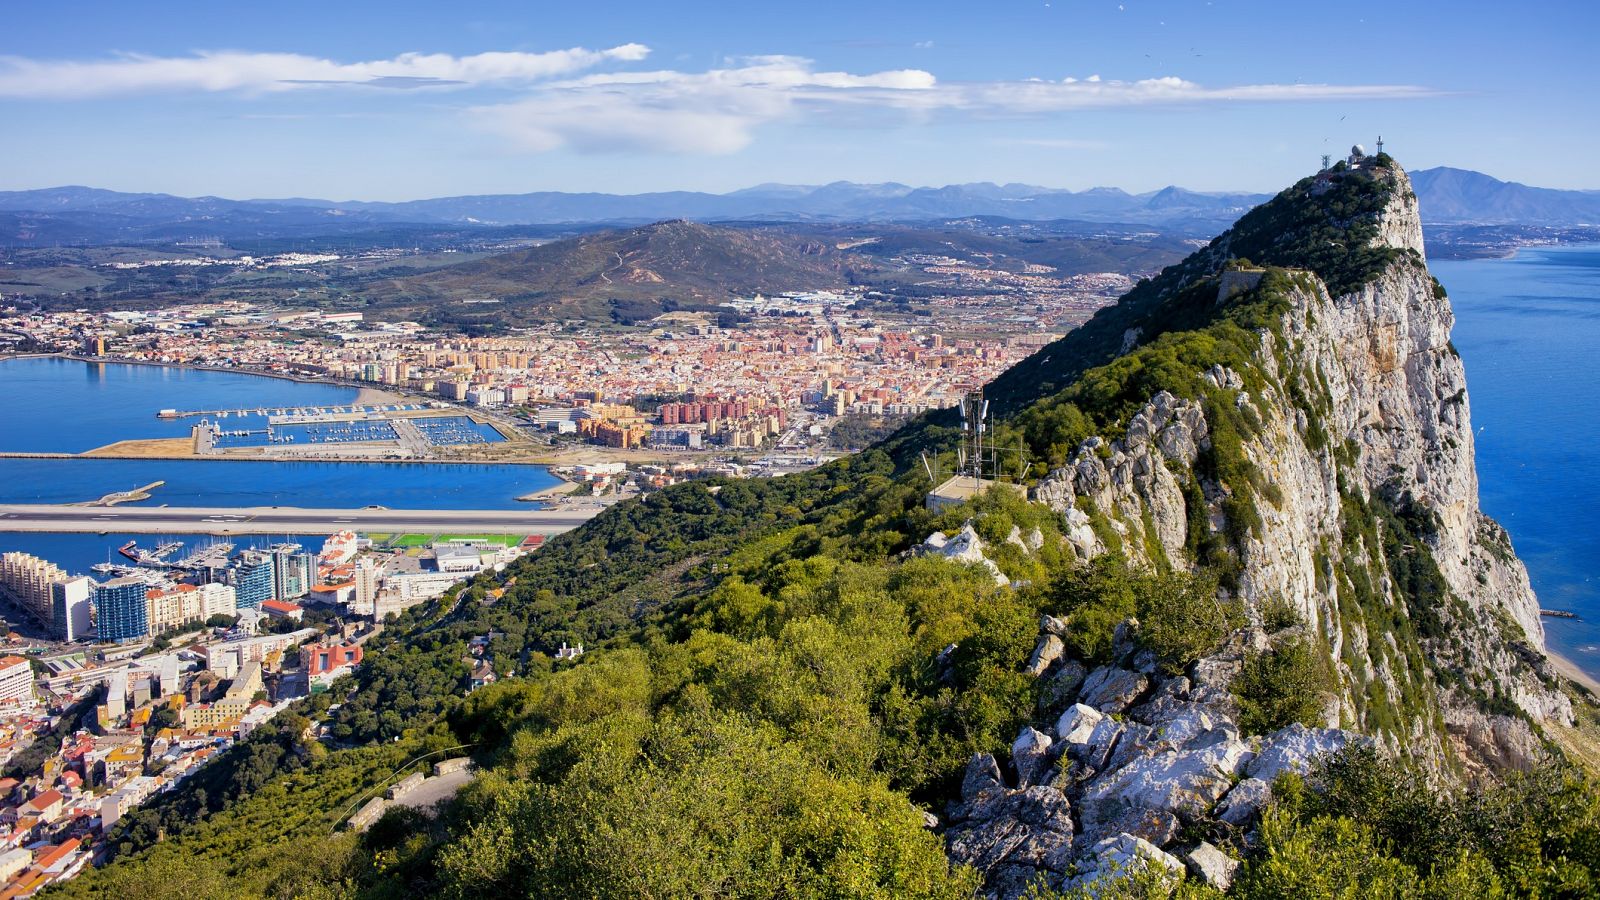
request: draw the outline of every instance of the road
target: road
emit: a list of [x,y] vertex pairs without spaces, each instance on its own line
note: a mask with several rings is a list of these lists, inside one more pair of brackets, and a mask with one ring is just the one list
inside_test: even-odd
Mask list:
[[575,528],[604,509],[597,504],[551,510],[442,510],[316,509],[285,507],[219,508],[155,507],[92,508],[50,505],[0,505],[0,531],[33,532],[109,532],[191,534],[321,534],[344,529],[374,533],[489,534],[557,534]]

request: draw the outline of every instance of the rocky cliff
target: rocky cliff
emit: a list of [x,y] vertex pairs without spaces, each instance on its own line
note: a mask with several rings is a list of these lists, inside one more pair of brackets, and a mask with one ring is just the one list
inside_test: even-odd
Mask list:
[[[1448,336],[1454,320],[1447,296],[1425,267],[1416,199],[1402,170],[1392,164],[1321,176],[1301,183],[1274,202],[1315,204],[1342,178],[1369,178],[1385,192],[1369,233],[1369,248],[1392,251],[1375,276],[1337,294],[1313,271],[1294,269],[1218,278],[1217,305],[1265,307],[1270,315],[1242,372],[1217,364],[1202,373],[1203,397],[1156,393],[1115,439],[1092,436],[1036,486],[1036,498],[1067,514],[1078,553],[1088,559],[1108,549],[1088,521],[1095,512],[1124,552],[1148,564],[1194,565],[1192,528],[1235,537],[1236,591],[1256,610],[1272,600],[1286,601],[1313,626],[1337,661],[1346,690],[1329,721],[1374,731],[1397,750],[1443,756],[1432,740],[1448,733],[1471,761],[1512,762],[1534,751],[1536,724],[1570,719],[1571,710],[1543,656],[1543,632],[1527,575],[1502,529],[1479,509],[1465,373]],[[1212,452],[1206,408],[1230,405],[1248,421],[1237,449],[1254,484],[1231,484],[1205,471],[1201,457]],[[1211,260],[1228,258],[1234,235],[1229,232],[1205,251]],[[1197,492],[1206,499],[1203,517],[1189,509]],[[1249,491],[1249,508],[1223,502]]]
[[[972,761],[948,832],[952,857],[985,871],[991,894],[1009,897],[1040,875],[1058,884],[1083,883],[1111,863],[1151,862],[1226,882],[1226,860],[1178,836],[1194,822],[1247,827],[1274,776],[1355,741],[1416,760],[1442,777],[1526,765],[1542,752],[1542,728],[1572,722],[1571,706],[1546,658],[1536,598],[1503,530],[1480,510],[1465,375],[1449,337],[1454,317],[1446,293],[1426,269],[1416,198],[1403,171],[1384,156],[1303,180],[1105,315],[1123,326],[1118,359],[1088,368],[1064,392],[1025,409],[1015,422],[1037,450],[1057,456],[1031,496],[1063,514],[1066,539],[1081,561],[1119,552],[1140,568],[1221,571],[1223,596],[1241,600],[1253,624],[1181,675],[1163,674],[1126,644],[1111,665],[1091,670],[1064,655],[1047,619],[1030,672],[1047,680],[1061,713],[1052,730],[1025,729],[1012,749],[1010,771],[983,755]],[[1230,685],[1249,656],[1297,635],[1312,644],[1336,673],[1317,730],[1298,725],[1267,735],[1246,734]],[[1024,364],[1041,381],[1096,351],[1068,340]],[[1094,433],[1060,445],[1080,420]]]

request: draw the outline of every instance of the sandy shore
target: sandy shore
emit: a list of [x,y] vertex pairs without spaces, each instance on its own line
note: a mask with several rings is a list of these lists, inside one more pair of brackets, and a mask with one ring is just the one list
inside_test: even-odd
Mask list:
[[1596,696],[1600,698],[1600,681],[1587,673],[1571,660],[1558,652],[1547,648],[1547,656],[1558,671],[1569,680],[1584,687]]
[[354,401],[355,405],[368,406],[375,406],[397,404],[407,399],[400,394],[376,388],[360,387]]

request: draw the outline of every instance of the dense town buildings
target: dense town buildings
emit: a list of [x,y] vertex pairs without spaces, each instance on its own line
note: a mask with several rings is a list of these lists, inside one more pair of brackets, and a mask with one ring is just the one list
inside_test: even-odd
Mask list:
[[0,324],[42,346],[116,359],[220,367],[395,386],[468,406],[515,408],[534,426],[618,449],[763,448],[778,443],[802,410],[822,416],[905,415],[952,405],[971,386],[980,384],[1107,303],[1132,284],[1117,272],[1063,277],[1043,265],[1015,274],[943,257],[912,254],[894,262],[925,273],[929,295],[919,313],[866,291],[789,293],[728,302],[731,319],[702,312],[670,312],[645,325],[623,328],[571,322],[535,324],[489,338],[430,331],[414,322],[364,322],[360,313],[272,309],[234,300],[149,311],[18,313],[0,320]]

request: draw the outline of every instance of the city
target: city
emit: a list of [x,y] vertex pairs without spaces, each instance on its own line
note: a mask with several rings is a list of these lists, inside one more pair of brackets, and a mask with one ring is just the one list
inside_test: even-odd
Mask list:
[[[70,878],[93,860],[101,839],[128,809],[170,790],[300,698],[323,692],[362,663],[363,645],[401,612],[442,595],[482,572],[493,572],[543,545],[543,537],[434,538],[426,535],[385,535],[377,540],[343,530],[327,537],[316,550],[291,542],[235,552],[233,544],[214,542],[181,556],[181,543],[121,547],[122,562],[97,565],[94,577],[70,574],[48,561],[18,551],[0,554],[0,598],[14,620],[0,653],[0,822],[0,896],[27,895],[53,881]],[[465,691],[497,680],[487,660],[476,659]],[[567,659],[582,655],[582,646],[564,651]]]

